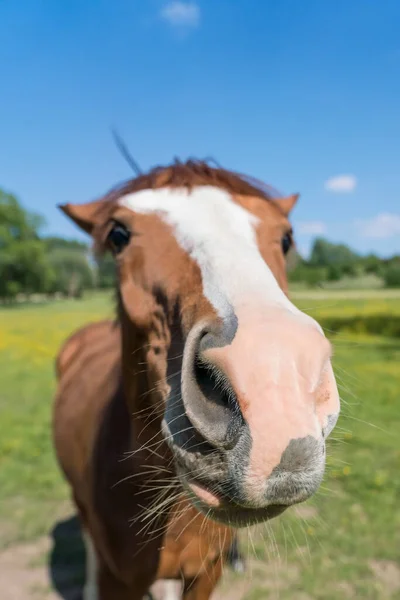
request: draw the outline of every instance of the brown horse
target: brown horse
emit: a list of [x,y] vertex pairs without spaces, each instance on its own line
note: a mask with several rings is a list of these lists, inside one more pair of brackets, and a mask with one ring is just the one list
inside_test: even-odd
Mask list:
[[89,325],[72,336],[63,346],[56,363],[59,383],[54,416],[54,438],[59,462],[70,484],[82,523],[87,549],[86,600],[142,600],[157,579],[181,579],[184,600],[205,600],[210,598],[238,528],[273,518],[291,505],[306,500],[319,488],[325,464],[325,442],[339,415],[339,400],[331,363],[331,348],[317,322],[297,309],[286,296],[285,256],[292,245],[292,231],[287,217],[298,196],[278,198],[256,181],[202,162],[190,161],[150,171],[113,190],[102,199],[83,205],[64,205],[63,211],[94,238],[98,249],[110,249],[115,256],[118,274],[118,319]]

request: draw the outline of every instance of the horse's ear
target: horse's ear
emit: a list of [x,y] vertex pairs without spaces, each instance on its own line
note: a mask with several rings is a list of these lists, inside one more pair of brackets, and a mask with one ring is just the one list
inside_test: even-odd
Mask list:
[[278,205],[281,210],[287,217],[294,207],[299,197],[299,194],[292,194],[292,195],[282,198],[278,198],[277,201]]
[[92,234],[94,227],[100,222],[101,208],[104,207],[104,201],[100,200],[82,204],[71,204],[69,203],[57,206],[72,220],[82,229],[88,234]]

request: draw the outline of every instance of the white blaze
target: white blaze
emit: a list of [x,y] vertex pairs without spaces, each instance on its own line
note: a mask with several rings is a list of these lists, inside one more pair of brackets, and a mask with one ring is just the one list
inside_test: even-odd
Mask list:
[[195,187],[190,193],[187,189],[160,188],[155,190],[148,189],[123,196],[118,204],[138,213],[155,213],[171,226],[179,244],[199,265],[202,276],[204,294],[222,318],[229,313],[229,307],[237,308],[250,297],[283,307],[297,314],[301,314],[287,298],[280,288],[274,276],[260,254],[256,239],[255,231],[258,221],[256,217],[235,202],[227,191],[210,186]]

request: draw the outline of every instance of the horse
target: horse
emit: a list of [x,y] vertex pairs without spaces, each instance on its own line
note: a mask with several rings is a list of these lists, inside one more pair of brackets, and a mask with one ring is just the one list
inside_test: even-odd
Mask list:
[[181,599],[209,600],[241,528],[277,517],[289,507],[310,498],[320,486],[325,470],[325,443],[339,416],[340,402],[331,360],[332,348],[317,321],[294,306],[288,296],[286,262],[295,241],[288,217],[298,198],[298,194],[282,197],[254,178],[199,160],[192,159],[154,168],[109,190],[104,196],[84,204],[63,204],[59,208],[93,239],[95,252],[112,252],[116,266],[116,318],[93,323],[74,333],[63,345],[56,360],[58,384],[54,403],[53,436],[57,459],[69,486],[82,526],[87,558],[84,600],[143,600],[157,581],[182,581]]

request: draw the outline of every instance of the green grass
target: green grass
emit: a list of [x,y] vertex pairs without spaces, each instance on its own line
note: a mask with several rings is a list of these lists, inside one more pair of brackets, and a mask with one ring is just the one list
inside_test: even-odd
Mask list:
[[113,313],[108,294],[77,302],[69,301],[40,306],[20,307],[0,310],[0,547],[16,541],[28,540],[48,530],[55,518],[65,512],[67,489],[61,478],[54,458],[51,435],[52,401],[55,387],[54,370],[54,358],[62,342],[75,328]]
[[[269,599],[293,600],[359,598],[378,600],[400,597],[400,336],[372,336],[365,332],[355,335],[352,324],[357,316],[366,322],[375,315],[385,315],[388,320],[400,317],[400,297],[382,292],[355,296],[338,293],[299,292],[293,296],[297,305],[323,323],[335,318],[339,332],[332,337],[335,347],[334,364],[343,401],[341,417],[328,448],[328,463],[325,481],[315,498],[297,509],[290,509],[280,518],[253,532],[251,542],[243,535],[244,549],[255,547],[257,558],[248,565],[253,577],[245,596],[248,600]],[[0,546],[31,539],[48,532],[65,513],[68,501],[68,490],[59,473],[53,454],[51,435],[51,415],[54,386],[54,357],[62,341],[75,328],[113,313],[109,294],[76,302],[68,301],[47,305],[0,310]],[[237,585],[235,576],[228,576],[224,586]]]

